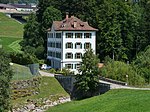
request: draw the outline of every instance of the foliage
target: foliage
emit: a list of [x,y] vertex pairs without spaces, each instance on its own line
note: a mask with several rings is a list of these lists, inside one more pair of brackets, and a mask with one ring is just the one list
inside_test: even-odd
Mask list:
[[40,38],[39,27],[39,22],[38,24],[37,19],[35,15],[36,14],[31,14],[28,19],[27,22],[28,23],[24,26],[24,30],[23,41],[19,44],[22,46],[22,50],[27,53],[34,55],[37,54],[38,57],[41,58],[44,56],[42,55],[44,51],[43,44],[43,40],[41,36]]
[[140,51],[144,50],[146,47],[147,46],[150,44],[150,37],[149,39],[150,31],[150,17],[149,19],[150,14],[149,9],[150,11],[150,0],[141,0],[139,4],[141,5],[138,5],[142,8],[141,17],[142,15],[141,20],[140,28],[139,29],[141,30],[138,30],[142,33],[141,34],[139,38],[141,38],[139,40],[143,42],[141,44],[140,42],[140,47],[141,45],[140,50]]
[[0,64],[0,111],[9,110],[10,108],[10,101],[9,103],[10,97],[10,86],[9,86],[11,78],[12,78],[13,74],[13,72],[11,68],[10,69],[10,64],[9,64],[11,60],[10,59],[8,55],[9,54],[7,54],[2,50],[4,49],[0,49],[0,61],[1,59]]
[[146,49],[142,52],[140,52],[137,56],[137,57],[133,62],[133,66],[134,64],[136,71],[137,69],[138,74],[139,74],[144,77],[146,82],[149,83],[150,83],[150,46],[146,47]]
[[45,112],[80,112],[137,112],[135,111],[144,112],[148,112],[150,109],[149,102],[150,104],[150,91],[140,90],[126,90],[122,89],[118,90],[119,89],[115,90],[111,90],[108,92],[102,95],[101,95],[87,99],[78,101],[74,101],[60,105],[49,108],[49,110]]
[[51,73],[55,73],[57,71],[53,68],[48,71]]
[[98,66],[99,60],[97,55],[95,55],[92,49],[87,49],[82,58],[81,66],[79,70],[79,74],[76,76],[76,80],[75,85],[77,87],[77,91],[80,92],[81,92],[82,95],[81,98],[84,98],[93,96],[95,93],[96,91],[97,93],[97,89],[99,82],[99,76],[98,78],[99,72],[99,68]]
[[43,38],[44,42],[45,51],[47,51],[47,29],[51,28],[53,21],[60,20],[62,19],[61,15],[62,16],[60,11],[57,9],[51,6],[50,6],[48,7],[47,7],[43,14],[42,19],[42,21],[39,27],[40,32],[40,36]]
[[141,77],[134,69],[131,65],[127,64],[123,63],[125,62],[115,61],[112,60],[108,62],[107,61],[104,67],[102,68],[101,69],[101,74],[103,77],[110,78],[112,79],[126,82],[130,85],[143,85],[144,83],[144,78]]
[[12,62],[15,63],[23,65],[32,64],[34,63],[38,63],[38,59],[33,55],[28,54],[30,53],[25,53],[24,52],[20,53],[12,53],[10,54]]
[[58,70],[54,73],[59,74],[61,74],[65,76],[70,75],[71,75],[75,74],[68,69],[64,68],[60,69],[62,70]]
[[134,54],[132,54],[132,49],[134,41],[134,36],[136,33],[137,32],[135,28],[137,27],[138,20],[136,19],[138,16],[136,12],[132,9],[132,5],[127,3],[123,1],[118,0],[114,1],[109,0],[105,0],[104,3],[99,5],[100,8],[99,9],[96,14],[97,14],[98,28],[99,28],[98,37],[99,37],[97,41],[98,41],[98,46],[97,48],[101,57],[99,58],[103,58],[107,56],[107,55],[116,60],[130,60]]

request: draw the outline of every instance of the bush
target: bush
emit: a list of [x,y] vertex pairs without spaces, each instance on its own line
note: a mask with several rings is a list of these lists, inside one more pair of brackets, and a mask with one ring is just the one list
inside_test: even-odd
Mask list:
[[56,74],[61,74],[65,76],[69,75],[73,75],[75,73],[69,70],[70,69],[63,68],[62,70],[58,70],[57,69]]
[[53,68],[48,71],[51,73],[56,73],[56,70]]
[[132,66],[123,62],[117,61],[109,61],[109,63],[108,61],[102,69],[101,67],[101,75],[105,77],[120,81],[128,82],[129,85],[143,85],[145,83],[144,78],[137,74],[137,73]]
[[25,65],[29,64],[38,63],[38,59],[33,55],[31,55],[27,53],[11,53],[10,56],[13,63],[22,64],[20,65]]

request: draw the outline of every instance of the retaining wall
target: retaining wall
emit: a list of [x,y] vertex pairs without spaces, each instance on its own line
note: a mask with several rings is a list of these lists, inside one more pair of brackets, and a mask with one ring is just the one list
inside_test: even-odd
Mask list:
[[36,94],[40,93],[39,92],[40,78],[39,77],[35,77],[37,78],[33,78],[28,80],[23,80],[15,81],[11,82],[11,86],[10,84],[12,92],[12,97],[11,95],[12,99],[16,99],[22,97],[30,96]]

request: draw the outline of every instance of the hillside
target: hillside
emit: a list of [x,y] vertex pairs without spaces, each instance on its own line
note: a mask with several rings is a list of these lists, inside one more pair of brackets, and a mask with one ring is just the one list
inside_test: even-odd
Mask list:
[[22,39],[23,35],[23,24],[21,24],[15,20],[6,16],[4,15],[6,14],[0,13],[0,46],[1,44],[3,48],[7,51],[13,51],[20,52],[20,47],[19,43]]
[[9,37],[22,38],[23,34],[23,24],[21,24],[15,20],[6,16],[4,15],[6,14],[0,13],[0,37]]
[[80,101],[73,101],[69,103],[64,104],[54,107],[50,108],[47,112],[149,112],[150,110],[150,105],[149,107],[150,101],[150,91],[131,90],[130,90],[111,90],[105,94],[91,98]]

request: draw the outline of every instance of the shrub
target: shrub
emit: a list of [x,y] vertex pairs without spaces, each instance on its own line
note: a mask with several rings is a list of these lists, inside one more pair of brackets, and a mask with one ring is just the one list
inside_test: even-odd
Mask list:
[[128,82],[129,85],[143,85],[145,81],[144,80],[141,76],[137,74],[137,73],[132,66],[123,62],[117,61],[109,61],[109,63],[108,61],[102,69],[101,67],[101,74],[102,76],[116,80],[127,82]]
[[38,59],[33,55],[31,55],[27,53],[11,53],[10,56],[13,63],[22,64],[20,65],[25,65],[29,64],[38,63]]
[[53,68],[48,71],[51,73],[55,73],[57,71]]

